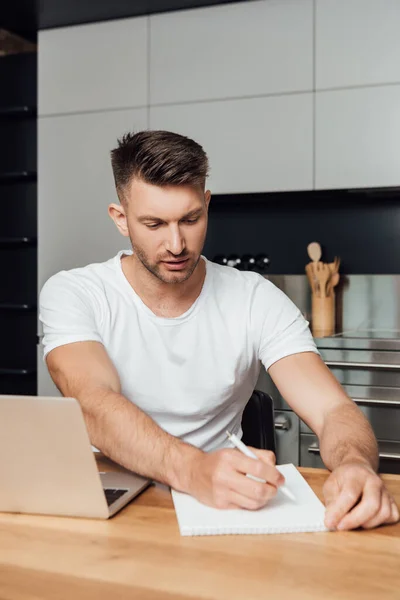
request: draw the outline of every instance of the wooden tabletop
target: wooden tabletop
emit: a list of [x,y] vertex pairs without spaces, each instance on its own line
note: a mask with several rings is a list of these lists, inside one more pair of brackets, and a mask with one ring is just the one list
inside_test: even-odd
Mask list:
[[[241,600],[272,599],[287,600],[370,599],[377,600],[400,599],[400,524],[367,531],[241,536],[180,537],[169,489],[154,485],[109,521],[4,514],[0,514],[0,600],[118,600],[123,598],[183,600],[212,599]],[[328,474],[325,470],[301,468],[301,472],[321,499],[322,485]],[[400,475],[383,475],[388,487],[400,505]]]

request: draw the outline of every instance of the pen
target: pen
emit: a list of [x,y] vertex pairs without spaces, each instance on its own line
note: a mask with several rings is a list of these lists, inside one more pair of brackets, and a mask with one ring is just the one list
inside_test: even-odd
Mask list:
[[[258,460],[258,458],[236,435],[226,431],[227,436],[237,449],[247,456],[254,459]],[[292,492],[284,486],[277,488],[292,501],[296,501],[296,499]],[[252,479],[263,483],[267,483],[265,481],[249,474],[247,476]]]

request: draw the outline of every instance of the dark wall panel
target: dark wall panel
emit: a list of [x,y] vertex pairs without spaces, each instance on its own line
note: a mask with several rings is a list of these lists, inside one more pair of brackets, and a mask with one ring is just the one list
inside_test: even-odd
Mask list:
[[43,29],[64,26],[138,16],[148,14],[201,7],[235,2],[238,0],[96,0],[42,0],[40,4],[39,21],[39,28]]
[[304,265],[308,262],[307,245],[314,240],[320,242],[323,248],[323,260],[330,261],[337,255],[342,259],[341,272],[345,274],[400,274],[400,195],[387,198],[378,194],[371,199],[367,190],[359,193],[333,192],[327,194],[309,193],[268,194],[260,195],[257,201],[249,201],[250,196],[245,194],[228,197],[216,197],[211,200],[208,235],[204,251],[207,257],[212,259],[216,254],[250,254],[266,253],[270,259],[269,273],[274,274],[304,274]]

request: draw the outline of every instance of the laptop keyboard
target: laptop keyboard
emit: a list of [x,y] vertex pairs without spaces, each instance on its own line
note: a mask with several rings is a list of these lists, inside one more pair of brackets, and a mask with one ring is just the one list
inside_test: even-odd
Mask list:
[[128,491],[127,489],[119,489],[105,488],[104,491],[106,498],[106,499],[108,506],[109,506]]

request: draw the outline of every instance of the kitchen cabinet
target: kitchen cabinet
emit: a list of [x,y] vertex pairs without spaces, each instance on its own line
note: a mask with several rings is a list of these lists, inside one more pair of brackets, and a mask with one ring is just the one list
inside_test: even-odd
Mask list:
[[171,103],[250,96],[306,90],[311,92],[313,85],[312,33],[313,15],[312,0],[287,0],[283,2],[265,0],[256,2],[245,2],[208,8],[174,12],[150,17],[150,104]]
[[316,129],[315,133],[316,181],[316,189],[379,187],[400,185],[400,83],[399,85],[320,92],[316,93]]
[[143,106],[147,105],[147,75],[148,71],[147,56],[147,17],[127,19],[40,31],[39,36],[39,114],[44,115]]
[[117,138],[127,131],[146,129],[146,109],[133,109],[132,110],[41,118],[39,122],[39,169],[40,173],[38,197],[39,211],[38,229],[39,243],[39,289],[49,277],[59,270],[82,266],[82,258],[84,254],[84,264],[107,260],[119,250],[130,245],[117,231],[107,213],[107,207],[109,203],[118,201],[114,185],[110,160],[110,150],[117,145]]
[[303,93],[284,96],[196,103],[168,106],[150,107],[150,128],[155,129],[165,129],[175,131],[193,138],[202,144],[210,159],[211,172],[209,187],[213,193],[261,192],[283,190],[303,190],[312,188],[312,162],[313,150],[312,131],[313,107],[312,94]]
[[384,84],[396,82],[400,82],[400,38],[399,34],[400,14],[400,2],[396,0],[316,0],[316,89]]

